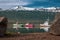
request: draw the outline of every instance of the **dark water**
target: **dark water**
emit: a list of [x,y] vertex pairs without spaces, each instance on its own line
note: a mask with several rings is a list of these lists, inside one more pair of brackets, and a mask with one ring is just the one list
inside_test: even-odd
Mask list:
[[17,30],[13,28],[9,28],[8,27],[7,32],[16,33],[18,32],[23,33],[34,33],[43,32],[47,32],[43,29],[37,28],[25,29],[27,28],[20,28]]

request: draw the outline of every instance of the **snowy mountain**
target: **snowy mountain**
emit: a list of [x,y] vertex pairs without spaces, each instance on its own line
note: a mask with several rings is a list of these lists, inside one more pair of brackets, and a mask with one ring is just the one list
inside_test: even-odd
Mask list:
[[21,6],[18,6],[14,7],[8,10],[23,10],[32,11],[36,10],[41,11],[53,12],[58,12],[59,11],[60,13],[60,7],[45,7],[35,8],[25,7]]
[[14,10],[35,10],[35,8],[32,8],[20,6],[17,6],[12,8]]

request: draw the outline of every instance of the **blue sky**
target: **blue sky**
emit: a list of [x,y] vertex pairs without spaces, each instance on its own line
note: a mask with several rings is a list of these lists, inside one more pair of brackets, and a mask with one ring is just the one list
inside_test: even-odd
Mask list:
[[34,8],[43,7],[60,7],[60,0],[0,0],[0,8],[6,8],[4,9],[9,8],[11,8],[16,6],[19,5],[30,7],[36,7]]

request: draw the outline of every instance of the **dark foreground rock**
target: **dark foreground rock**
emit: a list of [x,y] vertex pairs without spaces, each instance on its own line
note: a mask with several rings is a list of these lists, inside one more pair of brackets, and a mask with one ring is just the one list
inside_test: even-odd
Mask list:
[[50,33],[56,35],[60,35],[60,17],[56,19],[55,20],[51,26],[50,31]]
[[0,36],[3,36],[5,34],[7,27],[7,22],[8,22],[7,18],[3,17],[0,17]]

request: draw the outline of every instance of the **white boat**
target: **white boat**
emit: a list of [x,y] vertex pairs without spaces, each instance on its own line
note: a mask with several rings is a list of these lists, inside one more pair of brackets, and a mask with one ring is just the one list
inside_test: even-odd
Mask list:
[[48,30],[50,27],[48,20],[43,23],[45,24],[40,24],[40,29],[44,29],[47,33],[48,31]]

